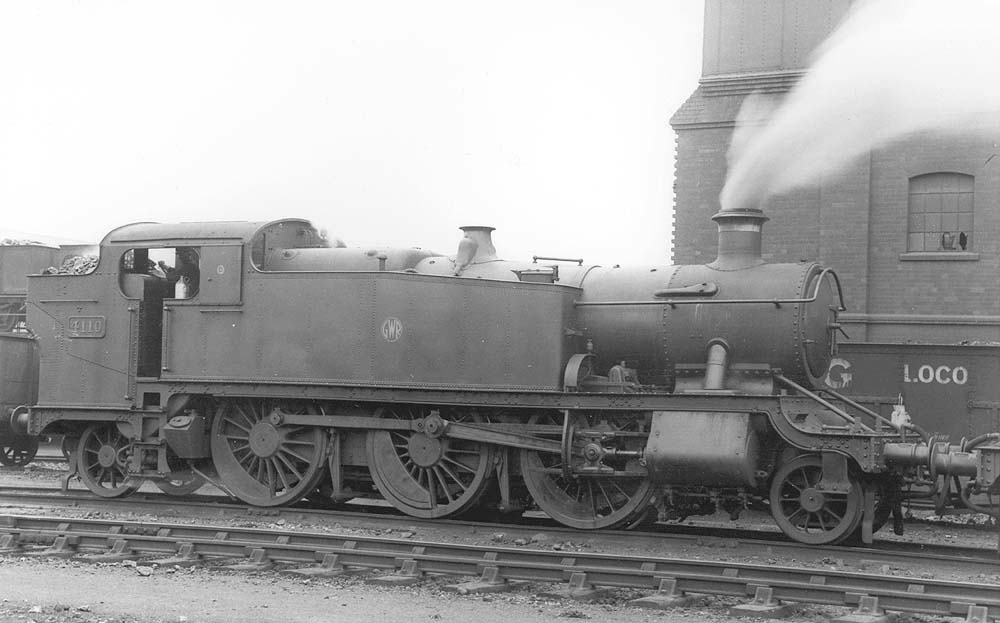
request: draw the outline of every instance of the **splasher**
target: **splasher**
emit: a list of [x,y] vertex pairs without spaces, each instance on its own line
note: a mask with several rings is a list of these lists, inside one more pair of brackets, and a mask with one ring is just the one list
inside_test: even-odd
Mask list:
[[854,158],[907,135],[922,131],[1000,134],[1000,34],[995,27],[1000,21],[1000,4],[992,0],[870,0],[858,2],[841,25],[817,50],[808,72],[780,105],[774,97],[754,93],[744,101],[728,153],[729,171],[720,199],[722,211],[753,209],[770,196],[802,186],[849,165]]

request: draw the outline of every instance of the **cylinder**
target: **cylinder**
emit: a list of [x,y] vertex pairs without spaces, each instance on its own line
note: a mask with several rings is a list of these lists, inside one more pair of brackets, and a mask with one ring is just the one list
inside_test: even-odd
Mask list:
[[651,429],[644,455],[650,479],[655,482],[679,485],[730,487],[755,486],[761,454],[760,425],[751,414],[734,412],[653,412]]

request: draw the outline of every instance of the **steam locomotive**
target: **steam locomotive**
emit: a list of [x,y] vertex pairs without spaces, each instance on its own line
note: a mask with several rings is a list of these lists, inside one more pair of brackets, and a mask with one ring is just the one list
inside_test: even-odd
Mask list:
[[498,258],[489,227],[465,227],[454,256],[413,248],[355,249],[330,241],[307,221],[133,224],[111,231],[100,244],[100,260],[91,274],[29,276],[28,321],[38,339],[38,398],[12,411],[13,429],[26,434],[64,434],[72,443],[72,469],[91,491],[106,498],[128,495],[149,479],[169,493],[187,493],[207,480],[249,505],[280,506],[303,500],[333,504],[376,495],[413,517],[442,518],[476,511],[509,512],[538,509],[565,525],[585,529],[635,526],[650,520],[766,506],[782,531],[797,542],[820,544],[871,538],[915,489],[936,501],[993,513],[974,496],[994,488],[1000,466],[1000,435],[990,433],[955,445],[935,440],[913,425],[884,417],[819,384],[835,351],[842,291],[835,272],[814,263],[766,264],[760,256],[764,214],[749,209],[718,212],[719,257],[709,265],[630,268],[589,266],[581,260],[541,257],[519,263]]

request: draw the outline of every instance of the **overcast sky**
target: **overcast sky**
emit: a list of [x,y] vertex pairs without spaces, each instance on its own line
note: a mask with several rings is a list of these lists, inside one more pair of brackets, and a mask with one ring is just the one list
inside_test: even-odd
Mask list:
[[663,263],[669,259],[674,137],[667,120],[696,86],[701,69],[702,0],[505,1],[177,2],[66,1],[0,2],[0,236],[53,236],[86,242],[97,241],[111,228],[134,221],[257,220],[305,216],[353,246],[389,243],[455,253],[462,224],[495,225],[495,241],[501,256],[517,260],[534,254],[582,256],[589,262]]

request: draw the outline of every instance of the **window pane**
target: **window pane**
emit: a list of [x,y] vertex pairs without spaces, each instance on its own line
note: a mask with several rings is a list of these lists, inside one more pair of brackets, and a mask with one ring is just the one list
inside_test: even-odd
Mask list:
[[973,218],[972,214],[964,214],[960,213],[958,216],[958,224],[957,229],[971,235],[973,228]]
[[925,221],[923,231],[931,233],[938,233],[942,231],[941,224],[941,215],[936,213],[932,214],[928,214],[924,215]]
[[[908,214],[907,227],[907,249],[913,251],[962,250],[961,239],[965,238],[965,250],[970,250],[972,242],[974,205],[974,176],[949,172],[938,172],[909,178]],[[946,232],[948,240],[943,240]]]
[[942,184],[943,174],[929,174],[926,180],[925,192],[936,193],[940,193],[942,190]]

